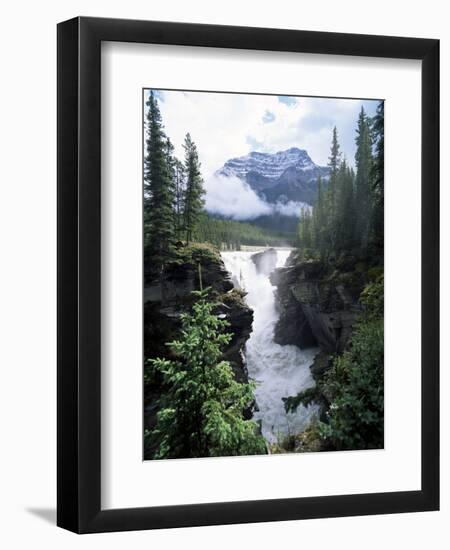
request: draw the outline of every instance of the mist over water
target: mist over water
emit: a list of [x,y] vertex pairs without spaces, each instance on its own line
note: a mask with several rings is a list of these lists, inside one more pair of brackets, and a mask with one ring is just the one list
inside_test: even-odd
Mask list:
[[[274,342],[274,329],[278,316],[275,305],[275,287],[271,284],[268,272],[265,265],[259,274],[251,257],[256,252],[236,251],[234,252],[221,252],[227,270],[232,274],[234,284],[247,292],[246,302],[254,311],[253,331],[246,345],[245,354],[249,376],[257,384],[255,394],[258,410],[254,415],[254,420],[261,420],[263,436],[271,443],[276,442],[278,438],[286,434],[298,433],[307,427],[313,415],[317,413],[318,407],[312,404],[306,408],[300,405],[295,413],[285,413],[283,397],[292,396],[309,387],[315,386],[309,368],[318,349],[301,350],[296,346],[290,345],[282,346]],[[277,249],[277,260],[276,267],[284,266],[291,250]]]

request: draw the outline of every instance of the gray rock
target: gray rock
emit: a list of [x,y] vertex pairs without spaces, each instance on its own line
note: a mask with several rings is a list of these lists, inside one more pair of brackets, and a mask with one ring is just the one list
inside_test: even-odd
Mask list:
[[295,262],[288,267],[279,269],[271,275],[271,282],[277,286],[276,296],[280,317],[275,329],[275,342],[282,344],[293,344],[303,348],[318,346],[327,353],[343,352],[359,314],[360,310],[354,297],[340,280],[329,273],[329,266],[325,266],[323,262],[317,261]]
[[[210,287],[210,295],[217,304],[215,312],[223,319],[229,321],[226,331],[232,334],[231,340],[224,350],[223,359],[229,361],[237,381],[248,382],[248,375],[243,350],[251,332],[253,319],[253,310],[249,308],[243,299],[244,293],[238,289],[234,289],[229,274],[226,270],[219,253],[220,252],[200,255],[191,262],[178,263],[168,266],[161,280],[148,279],[144,291],[144,358],[171,357],[171,353],[166,344],[178,337],[181,324],[181,314],[191,308],[194,299],[190,291],[199,289],[199,276],[198,263],[201,264],[202,283],[203,288]],[[144,421],[146,428],[152,429],[156,423],[157,401],[161,390],[157,380],[146,384],[144,392]],[[244,411],[245,418],[251,418],[253,413],[253,404]]]
[[268,276],[275,270],[277,261],[277,251],[273,248],[269,248],[261,252],[258,252],[252,255],[251,258],[256,267],[258,273],[264,274]]
[[242,351],[250,335],[253,319],[253,312],[242,299],[242,292],[233,288],[233,284],[218,251],[214,253],[209,250],[209,254],[200,253],[189,261],[169,264],[166,269],[163,277],[158,280],[148,280],[144,290],[144,351],[146,357],[167,356],[167,348],[164,344],[176,337],[180,324],[180,317],[182,313],[189,310],[193,302],[192,291],[199,289],[199,274],[198,263],[201,263],[202,288],[209,287],[212,298],[219,303],[216,313],[229,322],[228,331],[232,334],[232,338],[224,352],[224,359],[230,362],[237,380],[242,381],[248,380],[246,367]]

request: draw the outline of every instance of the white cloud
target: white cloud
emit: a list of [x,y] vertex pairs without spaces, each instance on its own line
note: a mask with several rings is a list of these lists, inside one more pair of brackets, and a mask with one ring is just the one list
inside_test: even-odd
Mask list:
[[310,206],[304,203],[291,201],[284,203],[269,204],[258,196],[247,184],[237,177],[228,177],[216,175],[212,175],[205,182],[206,195],[205,196],[205,206],[206,210],[212,213],[236,220],[244,220],[253,219],[259,216],[277,213],[289,216],[299,216],[302,208],[310,208]]
[[[362,103],[371,115],[375,112],[377,101],[370,101],[343,99],[300,97],[292,98],[292,101],[280,101],[278,96],[221,93],[169,91],[158,91],[161,99],[159,103],[166,132],[174,143],[177,155],[182,158],[184,154],[182,146],[185,134],[189,131],[198,148],[204,177],[207,178],[223,165],[228,159],[245,155],[256,148],[263,152],[274,152],[296,146],[307,150],[314,162],[324,166],[328,160],[332,128],[336,125],[339,133],[342,150],[349,163],[353,164],[355,148],[355,128],[358,114]],[[270,113],[271,123],[267,123],[267,113]]]
[[230,177],[211,175],[205,182],[206,195],[205,198],[205,207],[209,212],[217,214],[237,220],[253,219],[261,215],[270,214],[273,209],[264,201],[244,182],[236,177]]
[[305,203],[292,201],[288,201],[287,203],[283,203],[279,202],[274,205],[273,210],[283,215],[288,216],[294,216],[299,217],[302,209],[306,209],[310,210],[311,206]]

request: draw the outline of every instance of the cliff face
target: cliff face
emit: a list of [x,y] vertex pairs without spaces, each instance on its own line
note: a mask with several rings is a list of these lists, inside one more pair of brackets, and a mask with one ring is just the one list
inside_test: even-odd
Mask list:
[[271,280],[277,287],[277,304],[281,315],[275,329],[275,341],[280,344],[293,344],[303,348],[317,346],[325,353],[339,353],[344,350],[360,311],[357,300],[364,285],[367,274],[367,265],[349,257],[336,264],[328,264],[320,260],[301,261],[294,252],[286,267],[276,270],[273,274]]
[[248,380],[242,351],[251,331],[254,312],[245,304],[241,291],[235,290],[218,251],[207,245],[193,245],[178,250],[176,258],[168,264],[162,278],[147,278],[144,290],[144,354],[146,358],[165,357],[169,352],[165,343],[177,337],[180,326],[180,315],[190,309],[194,299],[190,292],[199,289],[199,264],[203,288],[210,287],[210,298],[217,304],[216,313],[226,319],[231,324],[227,329],[232,335],[232,340],[224,351],[224,359],[231,363],[237,380],[242,381]]
[[[230,362],[237,380],[241,382],[249,382],[243,352],[245,344],[250,335],[253,321],[253,311],[244,302],[242,292],[233,288],[229,273],[226,270],[218,250],[209,245],[194,244],[188,247],[179,247],[170,263],[166,265],[163,276],[159,277],[148,269],[145,274],[144,299],[144,358],[170,357],[171,353],[166,343],[178,338],[181,325],[181,314],[189,311],[195,299],[190,292],[200,289],[200,274],[203,288],[210,287],[209,295],[212,301],[217,304],[215,312],[230,323],[226,331],[232,334],[232,339],[224,351],[223,359]],[[162,381],[157,378],[145,381],[144,392],[144,427],[150,431],[155,426]],[[253,410],[249,409],[244,412],[246,418],[251,418]],[[150,456],[153,451],[147,450]]]

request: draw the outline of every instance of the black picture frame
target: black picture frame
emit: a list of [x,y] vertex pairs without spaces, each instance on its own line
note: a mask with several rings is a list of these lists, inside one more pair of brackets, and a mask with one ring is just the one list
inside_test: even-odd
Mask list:
[[[77,533],[85,533],[255,522],[438,510],[439,506],[439,40],[194,24],[77,17],[58,25],[58,128],[58,305],[57,498],[57,525]],[[415,491],[311,497],[105,510],[101,510],[101,430],[100,397],[101,393],[100,340],[101,333],[100,186],[101,68],[100,53],[102,41],[111,41],[312,53],[421,60],[422,64],[422,278],[421,439],[421,490]]]

